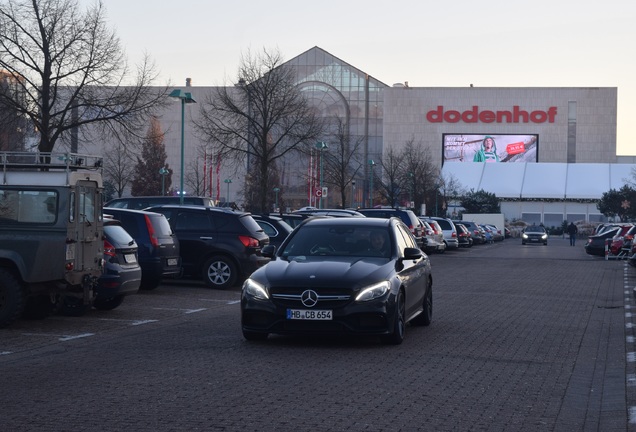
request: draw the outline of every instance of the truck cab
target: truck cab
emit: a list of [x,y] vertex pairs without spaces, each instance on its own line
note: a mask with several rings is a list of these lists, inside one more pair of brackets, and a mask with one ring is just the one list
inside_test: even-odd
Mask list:
[[62,153],[0,152],[0,240],[0,327],[8,326],[24,313],[34,317],[43,317],[57,308],[69,315],[80,315],[90,308],[95,296],[95,286],[103,268],[102,171],[102,159],[94,156]]

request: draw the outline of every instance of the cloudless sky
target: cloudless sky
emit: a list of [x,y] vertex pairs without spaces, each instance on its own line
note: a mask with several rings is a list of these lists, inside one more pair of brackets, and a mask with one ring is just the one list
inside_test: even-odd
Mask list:
[[[316,45],[388,85],[408,81],[410,87],[459,87],[473,85],[477,87],[618,87],[618,133],[617,154],[636,155],[636,57],[636,0],[543,0],[525,1],[503,0],[458,0],[452,1],[408,0],[393,2],[374,0],[325,0],[306,2],[295,0],[244,0],[240,2],[213,0],[103,0],[109,24],[119,37],[131,63],[139,63],[145,52],[151,57],[160,73],[159,84],[185,85],[185,78],[191,78],[193,86],[227,85],[235,82],[241,55],[250,50],[278,50],[287,61]],[[92,4],[94,0],[79,0],[82,5]]]

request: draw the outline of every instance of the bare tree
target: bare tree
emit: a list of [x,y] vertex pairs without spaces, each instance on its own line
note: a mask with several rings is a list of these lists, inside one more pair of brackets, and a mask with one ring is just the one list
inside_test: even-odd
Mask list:
[[117,197],[122,197],[125,190],[132,181],[134,173],[134,166],[135,156],[122,143],[117,141],[110,150],[105,152],[104,159],[104,173],[105,177],[111,184]]
[[[164,135],[159,122],[156,118],[153,118],[147,134],[147,138],[142,147],[141,157],[137,156],[137,164],[134,171],[131,194],[134,196],[147,196],[160,195],[171,188],[172,171],[166,163],[167,155],[164,143]],[[161,169],[168,170],[167,174],[161,174]]]
[[401,190],[403,191],[403,196],[408,196],[409,200],[414,202],[414,208],[419,209],[423,203],[428,204],[435,192],[435,185],[438,181],[439,174],[439,170],[433,161],[430,148],[426,147],[420,142],[416,142],[414,138],[411,138],[402,149],[403,161],[404,161],[400,175]]
[[[201,119],[194,124],[200,135],[207,141],[211,142],[215,152],[238,162],[248,161],[245,197],[256,196],[259,202],[257,210],[266,211],[273,186],[269,181],[269,172],[276,162],[287,154],[296,151],[301,144],[314,143],[322,131],[322,122],[298,88],[294,70],[284,63],[280,53],[264,50],[259,56],[248,53],[242,57],[238,73],[239,85],[234,87],[219,87],[215,95],[208,97],[201,105]],[[249,190],[256,190],[255,194]]]
[[382,201],[393,207],[399,206],[399,199],[401,192],[401,182],[403,178],[403,171],[404,153],[397,150],[392,146],[384,153],[382,158],[379,162],[380,170],[373,170],[374,181],[377,186],[378,194],[382,197]]
[[340,204],[343,209],[347,207],[346,193],[352,181],[363,166],[360,160],[361,159],[360,150],[363,143],[363,138],[355,139],[350,133],[349,126],[345,120],[339,117],[335,117],[335,131],[329,143],[328,151],[324,151],[325,177],[325,184],[332,186],[340,193]]
[[70,130],[91,124],[137,136],[135,131],[143,129],[149,115],[166,101],[167,88],[159,89],[150,87],[157,76],[147,56],[132,77],[119,40],[114,33],[107,29],[104,7],[100,0],[83,11],[76,0],[5,0],[0,7],[0,69],[4,69],[18,85],[14,92],[0,93],[0,103],[29,119],[39,134],[38,149],[43,152],[51,152],[59,140],[66,138]]

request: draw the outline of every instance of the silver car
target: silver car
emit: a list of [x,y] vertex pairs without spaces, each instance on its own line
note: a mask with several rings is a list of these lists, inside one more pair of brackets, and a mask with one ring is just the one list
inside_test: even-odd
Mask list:
[[431,220],[435,221],[439,224],[442,229],[444,237],[444,242],[446,245],[446,249],[456,249],[459,247],[459,243],[457,235],[456,227],[450,219],[439,217],[428,217],[423,220]]

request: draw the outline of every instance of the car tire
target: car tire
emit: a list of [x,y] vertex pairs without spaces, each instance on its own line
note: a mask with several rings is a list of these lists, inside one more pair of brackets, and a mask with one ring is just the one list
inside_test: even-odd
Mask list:
[[393,345],[398,345],[402,343],[404,339],[405,330],[406,326],[405,315],[406,314],[405,307],[405,302],[403,294],[401,290],[399,290],[395,302],[395,307],[393,328],[392,333],[385,337],[385,343]]
[[24,310],[25,300],[23,291],[19,281],[11,272],[0,268],[0,299],[2,299],[0,306],[0,328],[8,326],[21,316]]
[[432,286],[429,285],[429,289],[427,291],[423,300],[423,309],[422,313],[413,319],[413,324],[420,326],[429,326],[432,321],[433,309],[433,305]]
[[235,283],[237,279],[237,268],[233,261],[227,257],[219,255],[218,256],[214,256],[204,263],[202,275],[204,281],[208,287],[219,289],[226,289],[232,287]]
[[522,245],[525,245],[526,243],[527,242],[522,242]]
[[115,297],[103,298],[96,298],[93,304],[95,309],[104,311],[108,310],[112,310],[116,308],[121,305],[124,299],[124,295],[113,296]]
[[268,333],[258,332],[243,330],[242,333],[243,333],[243,337],[248,341],[262,341],[267,339],[268,337]]

